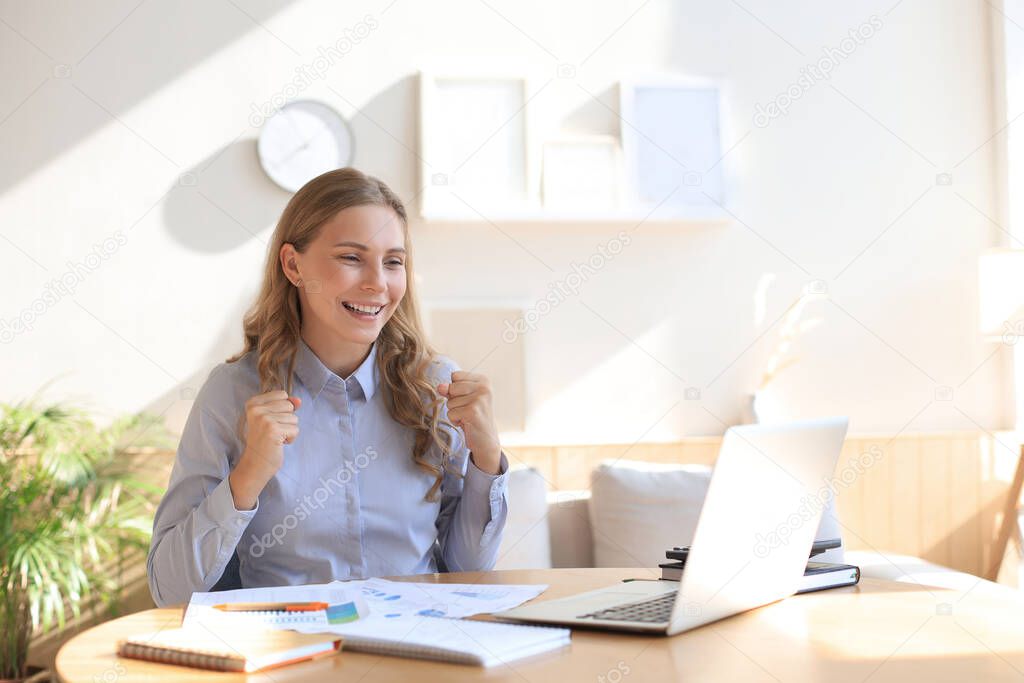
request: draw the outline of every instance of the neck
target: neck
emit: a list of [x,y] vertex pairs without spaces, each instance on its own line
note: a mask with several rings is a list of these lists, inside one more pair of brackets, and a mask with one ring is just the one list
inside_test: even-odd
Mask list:
[[326,367],[343,379],[348,379],[365,360],[371,351],[372,345],[342,340],[326,335],[314,333],[303,326],[300,333],[303,340]]

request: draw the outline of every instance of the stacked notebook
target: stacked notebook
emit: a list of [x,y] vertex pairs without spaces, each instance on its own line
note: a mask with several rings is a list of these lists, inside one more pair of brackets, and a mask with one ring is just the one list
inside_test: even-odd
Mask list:
[[[860,578],[860,568],[853,565],[812,561],[808,561],[804,574],[799,585],[798,594],[857,584]],[[662,571],[661,579],[677,581],[681,579],[690,547],[675,547],[666,552],[666,558],[672,561],[658,565]],[[840,539],[815,541],[810,554],[811,558],[830,549],[840,547]]]
[[486,621],[432,617],[396,619],[368,619],[342,628],[349,634],[342,636],[337,633],[310,634],[262,627],[216,632],[202,624],[144,634],[121,641],[118,645],[118,656],[221,671],[256,672],[335,653],[343,642],[347,651],[417,658],[490,667],[566,646],[570,643],[570,631],[566,629],[506,624]]
[[[375,579],[348,583],[263,588],[215,593],[194,593],[183,619],[182,627],[133,637],[118,643],[119,656],[226,671],[254,672],[333,653],[344,643],[344,650],[485,666],[499,665],[570,645],[570,631],[564,628],[542,627],[455,618],[451,614],[474,614],[493,610],[508,601],[518,604],[539,594],[546,586],[452,585],[447,593],[435,590],[438,586],[391,582]],[[433,608],[423,609],[423,594],[431,598]],[[369,595],[376,606],[371,609],[362,595]],[[436,616],[438,607],[444,607],[449,616]],[[474,609],[466,607],[475,600],[480,604]]]
[[143,634],[120,641],[117,648],[118,656],[220,671],[243,672],[257,672],[297,662],[333,654],[340,649],[342,638],[334,633],[308,634],[285,630],[271,630],[259,626],[248,628],[235,624],[230,628],[222,628],[215,624],[198,624],[190,626]]

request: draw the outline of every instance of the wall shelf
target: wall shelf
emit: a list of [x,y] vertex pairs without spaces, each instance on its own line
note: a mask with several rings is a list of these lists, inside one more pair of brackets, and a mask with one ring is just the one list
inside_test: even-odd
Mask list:
[[568,211],[549,209],[519,210],[501,209],[459,212],[420,213],[419,218],[425,224],[446,224],[455,223],[466,224],[507,223],[534,224],[660,224],[691,225],[724,224],[730,220],[729,213],[717,207],[709,209],[696,208],[685,213],[674,211],[652,211],[648,209],[600,211]]

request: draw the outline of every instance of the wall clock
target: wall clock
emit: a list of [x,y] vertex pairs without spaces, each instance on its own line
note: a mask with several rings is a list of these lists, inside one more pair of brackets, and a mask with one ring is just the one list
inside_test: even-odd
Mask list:
[[325,172],[350,165],[354,151],[354,139],[349,125],[339,113],[327,104],[313,100],[296,100],[283,106],[265,122],[260,132],[257,144],[259,160],[265,172],[277,185],[291,192],[295,192],[309,181]]

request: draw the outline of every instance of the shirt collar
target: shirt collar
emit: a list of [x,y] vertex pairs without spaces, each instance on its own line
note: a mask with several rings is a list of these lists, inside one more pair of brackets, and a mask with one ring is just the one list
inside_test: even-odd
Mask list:
[[[298,343],[295,365],[295,372],[314,398],[329,384],[344,388],[346,382],[326,366],[300,336]],[[354,378],[361,388],[366,399],[370,400],[374,395],[377,382],[376,357],[376,342],[374,342],[367,357],[348,379]]]

